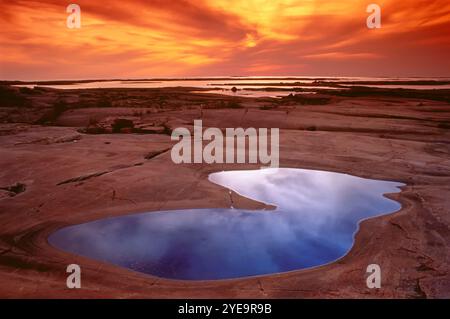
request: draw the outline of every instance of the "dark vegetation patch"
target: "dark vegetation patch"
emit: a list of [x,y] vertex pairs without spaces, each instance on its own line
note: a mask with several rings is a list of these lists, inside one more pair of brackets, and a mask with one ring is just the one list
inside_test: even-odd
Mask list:
[[163,134],[170,135],[172,134],[172,129],[166,122],[162,124],[162,126],[164,129]]
[[113,107],[113,104],[110,98],[102,96],[97,102],[97,106],[101,108],[106,108]]
[[112,132],[115,133],[128,132],[126,131],[132,132],[132,131],[134,127],[134,123],[132,120],[126,119],[115,119],[112,125]]
[[445,129],[450,129],[450,122],[441,122],[438,124],[438,128]]
[[37,124],[48,125],[54,124],[54,123],[62,113],[64,113],[69,107],[65,100],[60,99],[53,103],[53,104],[50,110],[44,113],[44,114],[37,122]]
[[3,86],[0,86],[0,105],[4,107],[20,107],[18,108],[26,107],[30,106],[30,103],[28,99],[21,93],[19,88],[5,86],[1,85]]
[[15,184],[10,186],[4,187],[0,187],[0,190],[8,191],[10,196],[13,197],[20,193],[24,192],[26,189],[26,184],[20,183],[19,182]]
[[158,121],[151,123],[145,123],[138,119],[120,118],[109,118],[103,121],[100,121],[93,117],[89,119],[89,123],[87,127],[78,129],[78,132],[86,134],[129,134],[133,133],[142,134],[162,134],[171,135],[172,130],[168,123],[167,124],[167,119],[162,121]]
[[233,100],[224,101],[222,100],[219,107],[221,108],[238,109],[244,108],[243,107],[243,105],[237,100],[233,99]]
[[304,105],[325,105],[330,103],[332,98],[323,96],[318,96],[307,94],[309,95],[301,94],[297,94],[295,95],[291,93],[291,94],[282,98],[283,101],[293,101],[297,104]]

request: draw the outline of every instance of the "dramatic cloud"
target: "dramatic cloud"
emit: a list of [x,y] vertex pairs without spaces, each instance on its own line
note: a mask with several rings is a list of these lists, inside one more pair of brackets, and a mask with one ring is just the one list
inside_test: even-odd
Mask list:
[[382,7],[382,28],[369,30],[366,26],[366,6],[375,1],[351,0],[347,1],[327,0],[179,0],[75,1],[81,8],[81,29],[66,28],[66,6],[71,2],[51,0],[36,1],[28,0],[12,0],[2,3],[0,41],[0,79],[68,79],[91,78],[128,78],[170,76],[263,75],[401,75],[450,76],[450,2],[446,0],[380,0],[375,2]]

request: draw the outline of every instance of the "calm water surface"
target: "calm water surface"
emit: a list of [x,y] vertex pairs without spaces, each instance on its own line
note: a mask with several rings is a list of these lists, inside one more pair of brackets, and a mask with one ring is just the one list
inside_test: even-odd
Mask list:
[[192,280],[204,280],[233,278],[283,272],[317,266],[332,262],[346,254],[351,247],[360,221],[370,217],[391,213],[399,209],[400,204],[383,196],[383,194],[398,192],[402,183],[366,179],[339,173],[299,169],[280,168],[245,171],[228,171],[211,174],[209,178],[211,182],[221,185],[242,195],[265,203],[275,205],[276,209],[259,210],[255,211],[232,208],[232,201],[229,209],[189,209],[143,213],[119,217],[113,217],[60,229],[49,237],[49,241],[53,246],[72,253],[107,262],[141,272],[165,278]]

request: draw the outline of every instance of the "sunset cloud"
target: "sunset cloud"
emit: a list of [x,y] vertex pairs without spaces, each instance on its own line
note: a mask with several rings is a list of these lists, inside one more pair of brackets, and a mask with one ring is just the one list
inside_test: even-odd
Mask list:
[[0,79],[70,79],[93,78],[129,78],[171,76],[262,75],[435,75],[450,76],[450,3],[445,0],[376,1],[382,7],[382,28],[370,30],[366,27],[366,8],[370,1],[356,0],[342,1],[326,0],[242,0],[190,1],[138,0],[97,2],[84,0],[77,1],[81,8],[82,29],[67,29],[66,24],[68,2],[55,0],[33,1],[12,0],[2,4],[0,40],[1,55],[0,68]]

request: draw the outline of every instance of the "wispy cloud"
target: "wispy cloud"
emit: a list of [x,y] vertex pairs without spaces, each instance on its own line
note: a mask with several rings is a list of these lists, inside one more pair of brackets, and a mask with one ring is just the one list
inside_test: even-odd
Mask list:
[[54,0],[11,0],[2,4],[0,39],[1,54],[0,79],[46,79],[212,75],[303,75],[450,75],[450,35],[450,3],[446,0],[379,0],[382,10],[382,29],[370,30],[365,26],[367,1],[359,0],[340,1],[298,0],[173,0],[137,0],[97,2],[86,0],[77,1],[82,10],[82,29],[70,29],[66,27],[66,2]]

